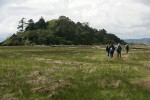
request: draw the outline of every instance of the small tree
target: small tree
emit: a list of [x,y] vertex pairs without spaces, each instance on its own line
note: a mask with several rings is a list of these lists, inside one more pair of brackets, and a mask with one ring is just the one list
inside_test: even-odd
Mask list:
[[19,24],[17,28],[19,31],[20,32],[24,32],[24,29],[26,26],[25,18],[22,18],[19,22]]

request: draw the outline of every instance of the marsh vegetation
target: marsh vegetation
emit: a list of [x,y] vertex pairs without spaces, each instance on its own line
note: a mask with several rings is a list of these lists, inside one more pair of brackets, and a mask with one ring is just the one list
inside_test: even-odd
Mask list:
[[150,49],[131,49],[127,55],[123,49],[122,58],[117,58],[115,53],[114,58],[108,58],[104,48],[104,46],[60,46],[56,47],[44,46],[32,46],[34,47],[26,46],[10,47],[0,47],[0,96],[1,100],[150,100],[150,79],[149,75],[150,71]]

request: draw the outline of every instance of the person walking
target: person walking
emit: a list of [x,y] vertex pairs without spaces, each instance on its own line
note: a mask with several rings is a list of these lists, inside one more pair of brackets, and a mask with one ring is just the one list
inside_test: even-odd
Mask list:
[[130,45],[126,44],[125,48],[126,50],[127,55],[129,51],[129,46]]
[[112,58],[114,53],[115,48],[113,44],[110,44],[110,49],[109,54],[110,58]]
[[111,44],[107,44],[106,48],[107,56],[109,57],[110,45]]
[[121,57],[122,45],[121,47],[120,43],[118,43],[117,48],[117,57]]

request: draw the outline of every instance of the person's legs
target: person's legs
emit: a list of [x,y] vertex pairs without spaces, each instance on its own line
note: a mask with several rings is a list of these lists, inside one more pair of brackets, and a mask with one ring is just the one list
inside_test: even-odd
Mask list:
[[119,57],[119,52],[117,52],[117,57]]
[[126,50],[127,55],[129,50],[127,49],[126,49]]
[[121,52],[118,51],[117,53],[117,57],[121,57]]
[[109,51],[107,52],[108,54],[108,58],[109,56]]
[[119,54],[120,58],[121,56],[121,51]]
[[112,56],[113,58],[113,54],[112,52]]
[[109,53],[109,57],[112,58],[112,53]]

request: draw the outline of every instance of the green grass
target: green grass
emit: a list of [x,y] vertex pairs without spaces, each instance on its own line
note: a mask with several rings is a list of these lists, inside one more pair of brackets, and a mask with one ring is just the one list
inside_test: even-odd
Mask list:
[[25,47],[0,47],[0,98],[3,100],[56,100],[150,100],[150,87],[146,84],[150,83],[149,77],[150,67],[150,55],[150,50],[141,50],[143,49],[135,50],[131,50],[127,55],[124,50],[122,53],[122,58],[117,58],[115,52],[114,58],[108,58],[104,48],[100,46],[86,46],[60,47],[48,47],[50,46],[29,47],[23,46]]

